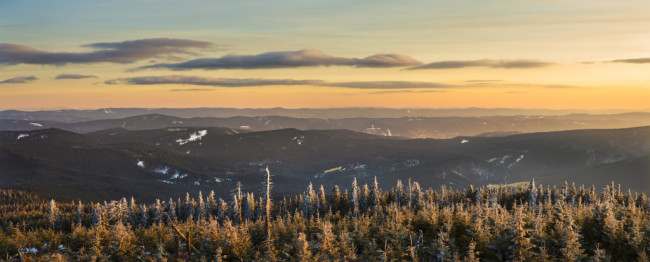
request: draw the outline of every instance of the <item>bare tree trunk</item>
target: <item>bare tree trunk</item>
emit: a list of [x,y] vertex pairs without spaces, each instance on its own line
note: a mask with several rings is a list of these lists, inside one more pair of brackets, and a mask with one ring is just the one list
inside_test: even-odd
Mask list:
[[266,222],[265,224],[267,232],[267,238],[269,242],[271,239],[271,231],[270,227],[271,213],[271,203],[270,192],[271,188],[270,173],[267,165],[266,170],[267,175],[266,188]]

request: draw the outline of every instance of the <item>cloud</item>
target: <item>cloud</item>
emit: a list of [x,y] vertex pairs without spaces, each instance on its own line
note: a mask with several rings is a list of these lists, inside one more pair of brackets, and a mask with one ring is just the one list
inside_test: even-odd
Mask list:
[[[558,84],[513,83],[501,82],[504,80],[468,80],[463,82],[457,83],[423,82],[419,81],[369,81],[347,82],[328,82],[321,80],[274,79],[256,78],[215,78],[199,76],[171,75],[165,76],[147,76],[113,79],[105,81],[104,84],[113,85],[163,85],[172,84],[202,86],[219,87],[229,87],[233,88],[240,87],[273,86],[309,86],[332,87],[354,89],[369,90],[368,94],[430,93],[439,92],[447,92],[443,89],[458,88],[464,89],[491,88],[510,88],[520,90],[526,90],[543,88],[550,89],[581,89],[586,87]],[[210,91],[216,90],[211,88],[175,88],[168,90],[173,92]]]
[[447,84],[443,83],[429,82],[407,81],[367,81],[363,82],[342,82],[323,84],[324,86],[343,87],[347,88],[368,89],[408,89],[431,88],[447,88],[458,87],[455,85]]
[[192,89],[170,89],[170,91],[177,92],[195,91],[213,91],[216,89],[207,89],[196,88]]
[[366,67],[400,67],[421,65],[422,63],[406,55],[394,54],[378,54],[361,59],[330,56],[318,50],[312,49],[307,49],[298,51],[288,51],[270,52],[253,55],[228,55],[218,58],[206,58],[196,59],[180,63],[163,63],[140,67],[139,69],[144,69],[165,68],[175,70],[204,69],[258,69],[281,68],[307,67],[324,66],[343,66]]
[[33,81],[38,80],[38,78],[34,76],[27,76],[25,77],[20,76],[16,77],[4,80],[5,81],[0,81],[0,84],[17,83],[27,83]]
[[60,74],[58,75],[54,78],[58,80],[63,79],[77,79],[92,78],[96,78],[98,77],[94,75],[90,75],[72,74]]
[[381,90],[383,91],[378,91],[367,93],[370,94],[390,94],[409,93],[430,93],[445,92],[447,91],[431,90],[420,90],[416,91],[412,90]]
[[[431,82],[405,81],[376,81],[354,82],[340,82],[328,83],[322,80],[275,79],[253,78],[214,78],[198,76],[170,75],[168,76],[148,76],[125,78],[113,79],[105,81],[104,84],[115,85],[123,84],[132,85],[153,85],[176,84],[206,86],[235,87],[264,86],[268,86],[277,85],[281,86],[298,85],[323,86],[362,89],[381,89],[386,90],[409,89],[445,88],[462,87],[450,84]],[[171,91],[183,91],[191,89],[179,89]],[[190,91],[200,91],[198,89]]]
[[643,64],[650,63],[650,58],[637,58],[633,59],[625,59],[613,60],[609,62],[624,63]]
[[278,85],[320,85],[324,82],[320,80],[305,80],[283,79],[243,78],[245,79],[231,78],[216,78],[193,76],[172,75],[170,76],[148,76],[117,79],[109,80],[105,81],[105,84],[120,84],[143,85],[177,84],[209,86],[234,87],[261,86]]
[[549,66],[553,63],[536,60],[528,60],[524,59],[518,60],[503,60],[483,59],[481,60],[453,61],[443,61],[430,63],[419,66],[408,68],[409,70],[424,69],[449,69],[471,67],[479,67],[502,68],[510,69],[519,68],[535,68]]
[[74,53],[72,52],[50,52],[38,50],[28,46],[15,44],[3,43],[0,44],[0,64],[12,65],[19,64],[60,65],[65,65],[70,63],[82,64],[103,62],[118,63],[131,63],[139,60],[165,56],[173,54],[194,54],[188,49],[203,48],[208,48],[214,45],[208,42],[182,39],[160,38],[153,38],[119,42],[110,42],[89,44],[83,46],[95,49],[95,51]]
[[422,63],[408,56],[399,54],[377,54],[361,59],[357,59],[357,67],[402,67],[409,66],[422,65]]

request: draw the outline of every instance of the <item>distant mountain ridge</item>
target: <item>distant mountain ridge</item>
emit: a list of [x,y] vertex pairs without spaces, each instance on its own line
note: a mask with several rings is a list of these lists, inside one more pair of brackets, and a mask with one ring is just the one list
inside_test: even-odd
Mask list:
[[388,118],[345,118],[333,119],[311,118],[298,118],[282,116],[264,116],[204,117],[183,118],[159,114],[151,114],[120,118],[85,121],[70,123],[47,120],[32,120],[0,119],[0,131],[23,130],[35,130],[47,128],[57,128],[79,133],[87,133],[114,128],[123,128],[129,130],[139,130],[158,129],[170,127],[224,127],[246,131],[260,131],[290,128],[294,128],[302,130],[326,130],[345,129],[369,134],[410,138],[451,138],[461,136],[502,136],[514,134],[583,129],[624,128],[639,126],[650,125],[650,113],[624,113],[626,114],[607,115],[520,116],[448,117],[410,117]]
[[[8,110],[0,111],[0,119],[53,121],[69,123],[106,119],[116,119],[151,114],[160,114],[184,118],[201,117],[210,117],[225,118],[239,116],[253,117],[260,116],[282,116],[294,118],[312,118],[329,119],[352,118],[390,118],[413,117],[474,117],[497,116],[555,116],[576,114],[577,115],[606,115],[630,113],[624,110],[562,110],[540,109],[492,108],[299,108],[295,109],[281,108],[156,108],[101,108],[99,109],[80,110],[72,109],[25,111],[15,110]],[[638,113],[650,113],[647,109]]]

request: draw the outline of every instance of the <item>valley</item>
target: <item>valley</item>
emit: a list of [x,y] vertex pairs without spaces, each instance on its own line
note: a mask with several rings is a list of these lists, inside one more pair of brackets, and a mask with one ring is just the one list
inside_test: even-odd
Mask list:
[[[339,129],[319,130],[303,130],[292,128],[260,131],[208,126],[203,127],[185,126],[168,121],[171,117],[146,115],[135,118],[161,122],[154,125],[125,128],[97,124],[108,129],[79,133],[53,128],[24,131],[0,131],[0,170],[3,174],[1,187],[26,189],[59,199],[108,200],[125,195],[150,200],[170,195],[179,196],[191,192],[214,190],[219,196],[226,197],[239,181],[250,191],[262,190],[260,182],[268,165],[280,195],[302,192],[307,184],[324,185],[327,189],[336,184],[348,184],[356,177],[361,184],[369,183],[376,177],[384,185],[393,185],[398,179],[419,181],[423,186],[437,188],[441,186],[462,190],[470,186],[483,186],[535,180],[542,184],[562,186],[565,181],[576,184],[595,185],[598,190],[614,181],[637,192],[650,193],[650,126],[620,129],[598,129],[532,133],[500,136],[463,136],[446,139],[392,137]],[[126,119],[98,121],[121,123]]]

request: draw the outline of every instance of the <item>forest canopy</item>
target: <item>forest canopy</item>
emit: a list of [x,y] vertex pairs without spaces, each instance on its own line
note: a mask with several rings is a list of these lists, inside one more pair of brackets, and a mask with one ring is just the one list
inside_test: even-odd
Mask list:
[[356,178],[348,188],[307,187],[304,193],[278,198],[270,198],[271,187],[260,197],[237,186],[230,199],[215,198],[214,192],[145,204],[136,202],[134,198],[101,203],[61,202],[43,199],[29,192],[7,189],[0,190],[0,259],[67,260],[168,261],[489,261],[647,261],[650,247],[650,202],[645,195],[622,190],[613,184],[599,193],[595,188],[565,184],[563,188],[536,186],[534,182],[522,187],[469,188],[463,191],[448,190],[444,186],[438,190],[420,188],[417,182],[398,183],[389,190],[381,190],[376,180],[372,185],[358,185]]

